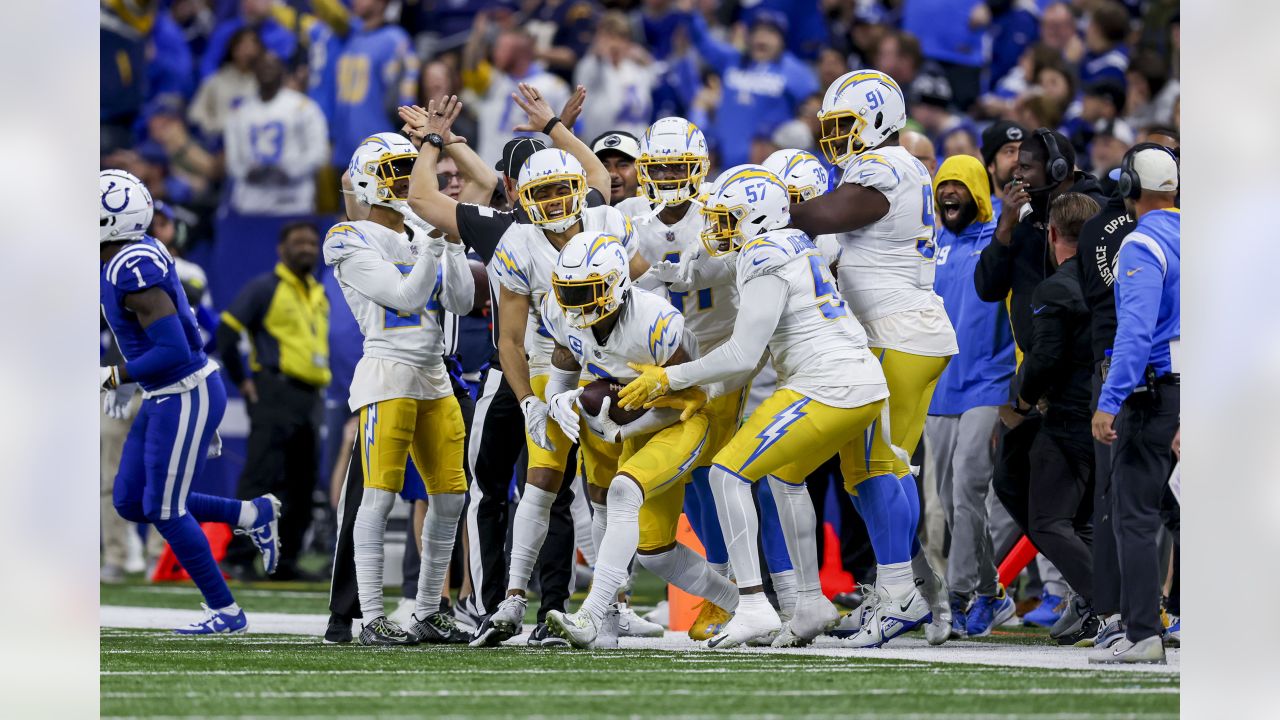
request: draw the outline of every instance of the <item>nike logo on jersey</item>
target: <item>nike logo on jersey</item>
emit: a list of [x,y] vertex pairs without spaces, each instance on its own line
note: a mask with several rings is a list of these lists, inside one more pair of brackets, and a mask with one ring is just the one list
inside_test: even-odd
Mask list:
[[757,258],[752,262],[753,266],[756,266],[763,263],[768,260],[766,259],[768,258],[760,257],[762,258]]
[[335,243],[330,246],[334,249],[344,249],[345,247],[345,243]]
[[1043,305],[1041,306],[1033,309],[1033,314],[1037,315],[1042,311],[1047,308],[1047,305]]
[[1126,277],[1132,277],[1143,268],[1139,267],[1132,270],[1126,271]]

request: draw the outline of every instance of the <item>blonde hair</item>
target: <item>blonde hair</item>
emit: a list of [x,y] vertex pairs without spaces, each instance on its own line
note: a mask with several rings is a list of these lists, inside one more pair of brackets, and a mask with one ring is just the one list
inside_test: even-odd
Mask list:
[[1084,223],[1099,213],[1101,207],[1094,199],[1081,193],[1070,192],[1057,197],[1052,201],[1049,213],[1049,221],[1060,237],[1074,242],[1078,239]]

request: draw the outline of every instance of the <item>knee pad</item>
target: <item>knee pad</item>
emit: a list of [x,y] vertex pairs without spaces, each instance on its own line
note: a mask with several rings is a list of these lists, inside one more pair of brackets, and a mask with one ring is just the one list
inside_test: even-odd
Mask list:
[[629,510],[637,514],[644,501],[644,493],[638,484],[629,477],[619,476],[611,483],[607,496],[607,506],[610,512]]

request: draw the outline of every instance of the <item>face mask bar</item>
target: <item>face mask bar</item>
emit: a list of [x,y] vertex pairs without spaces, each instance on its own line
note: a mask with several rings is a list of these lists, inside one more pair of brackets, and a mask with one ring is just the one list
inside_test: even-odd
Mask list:
[[378,190],[381,197],[386,200],[407,200],[407,191],[405,197],[396,196],[394,190],[395,184],[402,180],[409,180],[417,157],[417,153],[404,153],[406,154],[384,156],[378,159],[374,173],[378,180]]
[[[738,229],[739,216],[744,212],[739,208],[715,207],[704,207],[702,212],[707,228],[699,236],[711,256],[721,256],[731,253],[739,247],[743,239]],[[720,247],[726,243],[729,245],[725,250]],[[735,243],[736,238],[739,242]]]
[[866,120],[852,112],[853,111],[834,111],[820,116],[820,147],[828,162],[837,166],[849,158],[863,151],[864,146],[860,138],[861,131],[867,126]]
[[[519,190],[521,204],[535,225],[545,225],[579,217],[585,202],[585,180],[582,176],[565,173],[551,175],[531,181]],[[568,194],[558,195],[540,200],[535,199],[536,190],[545,186],[567,184],[570,190]],[[564,212],[558,217],[551,217],[549,212],[556,204],[563,204]]]
[[[648,196],[655,201],[663,199],[663,193],[673,193],[684,200],[694,197],[697,189],[705,177],[707,164],[705,158],[690,154],[676,156],[662,157],[643,156],[637,161],[638,177]],[[685,166],[685,177],[659,179],[653,176],[658,167]]]
[[583,280],[563,280],[553,275],[552,284],[557,302],[577,327],[589,327],[609,316],[617,308],[613,308],[611,289],[618,280],[615,272],[605,276],[593,275]]

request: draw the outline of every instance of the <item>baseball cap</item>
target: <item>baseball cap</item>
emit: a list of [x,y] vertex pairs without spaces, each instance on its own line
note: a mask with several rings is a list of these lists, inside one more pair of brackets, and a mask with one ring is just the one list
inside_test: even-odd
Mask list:
[[597,137],[591,144],[591,149],[594,154],[599,155],[605,151],[617,152],[634,160],[640,156],[640,146],[637,138],[629,132],[615,130],[607,132]]
[[531,155],[541,150],[546,149],[546,145],[540,140],[529,137],[518,137],[510,140],[504,145],[501,159],[495,164],[495,169],[504,173],[513,180],[517,179],[521,168]]
[[1005,145],[1012,142],[1019,142],[1029,135],[1024,127],[1014,122],[1003,120],[993,123],[982,132],[981,141],[981,149],[984,165],[990,165],[1001,148]]
[[1148,148],[1139,151],[1133,156],[1132,166],[1139,179],[1141,189],[1163,192],[1177,192],[1179,185],[1178,163],[1169,151],[1157,148]]

